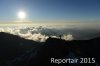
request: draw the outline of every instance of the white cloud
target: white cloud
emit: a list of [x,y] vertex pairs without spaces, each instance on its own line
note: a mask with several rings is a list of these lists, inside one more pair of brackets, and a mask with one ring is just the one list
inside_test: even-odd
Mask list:
[[[2,27],[0,28],[0,32],[6,32],[6,33],[10,33],[11,34],[17,35],[26,39],[34,40],[34,41],[38,41],[38,42],[45,42],[49,38],[50,35],[52,38],[61,38],[57,35],[56,34],[58,34],[59,32],[54,30],[54,29],[50,29],[50,32],[49,29],[44,29],[44,27],[41,27],[41,28],[40,27],[30,27],[30,28],[29,27],[22,28],[22,27],[13,28],[13,27],[6,27],[4,28]],[[73,36],[71,34],[66,35],[64,34],[62,35],[62,39],[64,39],[64,40],[73,40],[74,39]],[[42,30],[40,31],[39,28]],[[51,30],[53,30],[53,32]],[[54,33],[55,33],[55,36]],[[54,31],[55,31],[55,32]],[[56,33],[55,32],[56,32]]]
[[43,35],[40,33],[36,34],[34,34],[31,36],[27,38],[35,41],[45,42],[45,40],[49,37],[44,35]]
[[64,35],[63,34],[62,39],[69,41],[73,40],[74,39],[73,35],[69,34],[68,35]]

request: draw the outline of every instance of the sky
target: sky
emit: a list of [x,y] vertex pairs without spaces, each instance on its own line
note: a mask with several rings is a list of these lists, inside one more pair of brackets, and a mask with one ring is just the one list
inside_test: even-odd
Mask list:
[[0,21],[6,21],[4,20],[9,21],[18,20],[17,14],[20,10],[24,10],[22,11],[26,12],[27,18],[26,16],[26,20],[36,21],[37,19],[37,21],[46,20],[50,21],[51,20],[75,20],[90,21],[99,21],[100,19],[100,0],[0,0]]

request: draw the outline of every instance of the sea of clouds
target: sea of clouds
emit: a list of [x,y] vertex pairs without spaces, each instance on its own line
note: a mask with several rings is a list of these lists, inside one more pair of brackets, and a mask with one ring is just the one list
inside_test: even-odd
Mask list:
[[45,42],[49,37],[56,38],[60,39],[60,38],[64,40],[73,40],[74,38],[70,33],[66,33],[66,34],[59,29],[52,28],[39,26],[37,27],[0,27],[0,32],[4,32],[9,33],[15,35],[17,35],[23,38],[32,40],[40,42]]
[[51,25],[45,26],[47,25],[43,26],[38,26],[40,25],[36,26],[32,25],[34,26],[6,26],[0,27],[0,32],[4,32],[9,33],[15,35],[17,35],[26,39],[32,40],[40,42],[45,42],[49,37],[61,39],[68,41],[73,40],[85,40],[100,36],[100,30],[97,30],[99,29],[92,27],[94,28],[90,27],[88,29],[88,25],[87,24],[83,25],[84,24],[80,25],[82,24],[76,24],[76,26],[71,24],[72,25]]

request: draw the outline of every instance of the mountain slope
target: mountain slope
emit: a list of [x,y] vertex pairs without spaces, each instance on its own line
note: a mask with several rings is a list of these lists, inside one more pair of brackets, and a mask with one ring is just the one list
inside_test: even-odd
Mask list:
[[[70,58],[74,57],[75,58],[79,57],[86,58],[96,58],[96,63],[92,64],[79,64],[76,66],[87,66],[85,65],[92,66],[90,65],[95,66],[97,65],[95,64],[100,64],[100,51],[99,53],[100,47],[100,39],[99,37],[97,38],[92,39],[88,40],[80,40],[66,41],[61,39],[51,38],[50,37],[45,41],[47,42],[41,43],[25,39],[22,38],[15,35],[13,35],[6,33],[1,32],[0,35],[0,59],[1,63],[0,61],[0,66],[43,66],[52,65],[51,63],[50,59],[53,58],[59,58],[61,59],[66,58]],[[71,66],[74,64],[63,64],[64,66],[66,65]],[[57,65],[58,66],[58,64],[53,64],[53,65]],[[74,55],[71,55],[72,54]]]

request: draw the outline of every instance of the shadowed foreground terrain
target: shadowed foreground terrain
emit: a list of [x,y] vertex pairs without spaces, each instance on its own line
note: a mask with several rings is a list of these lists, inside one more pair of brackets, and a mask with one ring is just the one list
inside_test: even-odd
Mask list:
[[64,65],[71,66],[99,66],[100,64],[100,51],[99,53],[100,47],[100,39],[99,37],[97,38],[92,39],[88,40],[79,40],[67,41],[60,39],[53,38],[49,38],[45,41],[47,42],[37,42],[30,40],[25,39],[17,36],[6,33],[1,32],[0,35],[0,66],[45,66],[56,65],[54,66],[62,65],[62,64],[58,64],[57,63],[55,64],[51,63],[51,58],[61,59],[74,58],[95,58],[96,62],[91,64],[84,63],[82,64],[76,63],[78,64],[71,64],[67,63],[63,64],[63,65],[66,66]]

